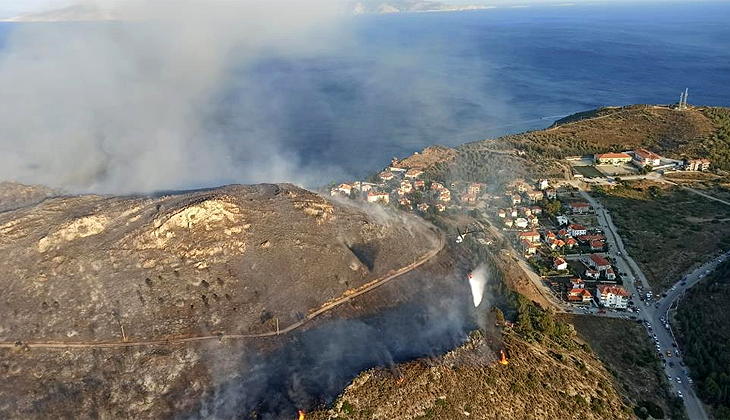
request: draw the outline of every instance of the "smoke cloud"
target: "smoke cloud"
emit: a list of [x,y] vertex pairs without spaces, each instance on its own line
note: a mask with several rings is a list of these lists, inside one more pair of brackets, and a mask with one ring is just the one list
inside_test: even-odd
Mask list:
[[[338,32],[344,13],[342,3],[322,1],[139,1],[123,0],[115,2],[90,2],[92,6],[112,7],[109,13],[120,20],[113,22],[16,23],[0,53],[0,178],[65,188],[71,191],[131,192],[202,187],[231,182],[290,181],[305,185],[322,172],[337,173],[338,168],[308,168],[301,166],[297,155],[286,150],[275,116],[276,104],[267,103],[265,93],[249,76],[252,64],[261,56],[303,57],[323,51]],[[234,84],[240,94],[235,97],[226,94]],[[235,114],[221,111],[229,108],[235,102]]]

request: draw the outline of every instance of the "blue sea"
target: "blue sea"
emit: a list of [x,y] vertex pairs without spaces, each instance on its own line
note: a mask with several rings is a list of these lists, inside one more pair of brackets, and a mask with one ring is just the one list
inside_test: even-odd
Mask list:
[[[348,41],[319,55],[295,58],[276,56],[262,58],[246,69],[267,98],[258,105],[262,114],[274,121],[287,149],[307,168],[336,164],[342,169],[336,174],[322,173],[319,182],[328,182],[333,177],[361,177],[387,164],[393,156],[404,156],[433,144],[451,145],[546,127],[561,116],[602,106],[641,103],[669,103],[677,101],[682,90],[688,86],[690,104],[730,106],[730,2],[687,2],[638,2],[548,7],[508,8],[466,12],[374,15],[357,16],[350,19]],[[219,120],[237,114],[236,100],[224,101]],[[0,46],[9,26],[0,24]],[[236,85],[232,82],[227,96],[236,98]]]
[[345,50],[315,60],[262,63],[260,75],[265,84],[274,86],[272,103],[289,105],[283,110],[292,145],[307,162],[343,162],[353,176],[360,176],[387,164],[393,156],[403,156],[433,144],[456,145],[472,141],[547,127],[561,116],[602,106],[641,103],[669,103],[677,101],[682,90],[688,86],[690,103],[730,106],[730,3],[701,2],[612,3],[608,5],[498,9],[468,12],[382,15],[362,16],[352,20],[357,42]]

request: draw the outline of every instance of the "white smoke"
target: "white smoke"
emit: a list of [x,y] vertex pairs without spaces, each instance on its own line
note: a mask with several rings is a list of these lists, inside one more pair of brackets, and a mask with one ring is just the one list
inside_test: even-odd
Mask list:
[[485,264],[480,264],[470,275],[469,280],[474,306],[478,307],[483,299],[485,290],[489,276],[487,268]]
[[[86,3],[107,9],[119,21],[107,22],[16,23],[0,53],[0,179],[49,185],[74,191],[131,192],[202,187],[231,182],[277,182],[286,180],[301,184],[331,167],[305,171],[296,155],[288,151],[277,121],[272,116],[266,90],[247,77],[248,67],[262,56],[302,57],[322,50],[336,37],[345,10],[340,2],[316,1],[290,1],[120,0],[112,2],[97,0]],[[226,88],[234,84],[243,95],[236,98],[236,115],[226,115],[224,122],[214,120],[221,109],[226,109]]]

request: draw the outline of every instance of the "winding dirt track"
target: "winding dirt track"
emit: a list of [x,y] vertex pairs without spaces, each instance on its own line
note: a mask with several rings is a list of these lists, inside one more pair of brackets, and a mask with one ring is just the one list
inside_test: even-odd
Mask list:
[[[437,247],[431,250],[419,259],[408,265],[391,271],[386,275],[371,281],[355,291],[328,302],[323,305],[315,311],[309,313],[305,318],[278,331],[253,334],[230,334],[220,333],[211,335],[138,341],[98,342],[22,342],[22,346],[27,346],[32,348],[55,349],[84,348],[116,348],[133,347],[156,346],[217,340],[227,340],[270,337],[288,333],[299,328],[316,317],[341,305],[359,296],[369,292],[405,274],[426,263],[438,254],[445,247],[445,240],[443,235],[439,234],[439,243]],[[17,347],[15,342],[0,342],[0,348],[11,349]]]

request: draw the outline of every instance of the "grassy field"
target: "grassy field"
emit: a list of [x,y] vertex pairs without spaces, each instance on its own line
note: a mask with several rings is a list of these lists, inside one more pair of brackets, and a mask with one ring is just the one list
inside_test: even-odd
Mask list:
[[574,315],[569,317],[569,321],[574,325],[580,337],[587,341],[599,358],[613,375],[621,393],[635,405],[640,405],[645,401],[659,405],[667,416],[675,419],[684,417],[684,411],[672,395],[663,370],[644,327],[638,322],[616,319]]
[[722,250],[730,249],[730,207],[675,187],[669,187],[644,181],[625,182],[611,190],[594,190],[594,194],[611,212],[614,221],[630,253],[640,266],[653,288],[657,291],[663,290],[675,282],[692,266],[705,261]]

